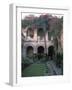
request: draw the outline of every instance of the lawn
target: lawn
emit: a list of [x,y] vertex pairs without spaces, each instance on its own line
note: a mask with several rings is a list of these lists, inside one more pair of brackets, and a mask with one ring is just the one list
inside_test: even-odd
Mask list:
[[22,77],[37,76],[44,76],[45,71],[46,73],[46,68],[45,64],[33,64],[29,66],[25,69],[24,69],[22,73]]

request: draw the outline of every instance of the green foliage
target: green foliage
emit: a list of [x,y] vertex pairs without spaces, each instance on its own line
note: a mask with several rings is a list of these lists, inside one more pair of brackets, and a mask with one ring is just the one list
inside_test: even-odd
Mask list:
[[58,53],[57,56],[56,65],[59,67],[63,67],[63,54]]
[[36,54],[34,54],[33,59],[34,62],[37,62],[38,60],[38,55]]
[[25,64],[31,64],[31,62],[29,58],[25,57],[26,58],[22,58],[22,63]]
[[34,25],[37,26],[46,26],[47,28],[48,24],[48,18],[44,18],[43,16],[43,18],[39,17],[37,18],[35,17],[32,21],[31,19],[29,20],[24,19],[20,22],[22,23],[22,28],[26,28],[25,27]]
[[54,21],[52,20],[54,23],[55,24],[51,24],[50,22],[51,30],[49,32],[49,37],[53,36],[54,38],[59,37],[60,34],[62,29],[63,29],[63,17],[61,18],[56,18],[58,19]]

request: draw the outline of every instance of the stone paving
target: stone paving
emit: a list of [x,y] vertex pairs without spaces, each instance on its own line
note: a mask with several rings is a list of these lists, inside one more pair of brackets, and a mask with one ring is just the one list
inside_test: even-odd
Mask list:
[[46,74],[50,75],[61,75],[61,68],[56,67],[55,63],[53,63],[55,62],[51,60],[47,62],[47,65],[50,71],[50,72]]

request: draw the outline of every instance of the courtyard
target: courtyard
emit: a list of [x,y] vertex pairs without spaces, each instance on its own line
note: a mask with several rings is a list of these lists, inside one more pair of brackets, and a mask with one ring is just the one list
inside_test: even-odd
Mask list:
[[[60,66],[56,65],[56,64],[55,60],[46,60],[47,58],[45,60],[45,56],[43,59],[43,57],[41,58],[39,57],[38,61],[36,57],[35,58],[31,59],[33,58],[28,59],[27,57],[25,61],[23,60],[24,61],[22,69],[22,77],[26,77],[39,76],[46,76],[59,75],[63,75],[63,71],[62,68],[64,67]],[[59,63],[59,65],[60,65],[60,64]]]
[[21,55],[22,53],[21,58],[21,76],[24,77],[41,76],[50,76],[63,75],[63,16],[60,17],[51,15],[50,14],[46,14],[44,15],[40,14],[37,16],[28,14],[30,15],[26,16],[23,16],[23,13],[22,16],[23,17],[25,18],[22,18],[21,23],[22,24],[21,31]]

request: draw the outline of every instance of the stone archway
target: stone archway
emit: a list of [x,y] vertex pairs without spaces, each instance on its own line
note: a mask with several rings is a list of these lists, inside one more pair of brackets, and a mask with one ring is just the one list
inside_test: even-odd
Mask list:
[[49,46],[48,49],[48,57],[51,59],[53,59],[55,53],[54,48],[54,46]]
[[28,46],[26,52],[27,57],[28,56],[32,56],[34,52],[33,47],[32,46]]
[[43,57],[44,51],[44,47],[43,46],[39,46],[37,50],[38,54],[38,59],[42,59]]
[[44,47],[43,46],[39,46],[38,49],[38,54],[43,54],[44,52]]

